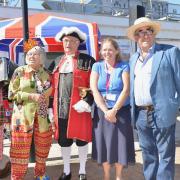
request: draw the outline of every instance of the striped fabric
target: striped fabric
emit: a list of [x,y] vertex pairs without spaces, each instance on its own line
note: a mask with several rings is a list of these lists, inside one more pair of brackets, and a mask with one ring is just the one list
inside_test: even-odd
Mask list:
[[36,159],[35,172],[35,177],[39,176],[43,176],[45,173],[45,162],[48,156],[50,148],[52,141],[52,131],[51,129],[47,132],[40,133],[38,130],[38,120],[36,117],[34,124],[34,135],[32,131],[27,133],[25,132],[12,131],[12,139],[10,151],[11,165],[12,163],[11,172],[11,180],[19,180],[24,179],[26,173],[28,168],[29,156],[32,139],[33,134],[34,136],[35,150]]
[[52,129],[50,129],[50,131],[42,133],[39,133],[38,128],[38,123],[35,123],[34,139],[35,147],[35,154],[36,158],[35,173],[34,171],[35,177],[39,176],[43,176],[45,173],[45,162],[48,156],[49,152],[52,142]]

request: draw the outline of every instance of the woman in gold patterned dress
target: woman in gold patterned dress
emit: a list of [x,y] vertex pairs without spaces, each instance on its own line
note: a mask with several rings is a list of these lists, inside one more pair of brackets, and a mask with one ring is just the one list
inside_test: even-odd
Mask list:
[[35,159],[36,163],[34,172],[36,180],[50,180],[49,176],[45,175],[45,161],[48,156],[52,140],[52,128],[51,123],[48,118],[48,113],[49,97],[52,92],[51,81],[50,76],[43,66],[43,62],[45,59],[45,54],[44,49],[38,46],[35,46],[27,52],[26,57],[26,65],[17,68],[14,73],[9,86],[9,93],[8,95],[9,99],[14,101],[13,111],[11,124],[12,132],[11,131],[12,139],[10,151],[11,166],[12,164],[11,173],[12,171],[11,178],[13,180],[23,180],[27,171],[30,151],[32,140],[34,137],[35,153]]

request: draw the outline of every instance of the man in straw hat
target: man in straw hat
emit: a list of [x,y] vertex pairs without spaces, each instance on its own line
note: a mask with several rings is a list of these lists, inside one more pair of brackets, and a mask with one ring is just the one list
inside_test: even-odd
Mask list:
[[160,24],[145,17],[141,17],[135,21],[133,25],[128,28],[127,36],[133,41],[137,42],[138,47],[137,51],[130,59],[130,65],[131,69],[130,76],[131,89],[130,93],[131,97],[132,117],[136,129],[138,133],[140,146],[142,148],[144,176],[146,180],[174,180],[175,148],[175,131],[176,115],[180,102],[180,50],[176,47],[170,45],[158,44],[155,42],[155,38],[160,29]]
[[83,180],[87,179],[85,167],[87,158],[88,148],[88,142],[91,142],[92,138],[92,127],[91,110],[90,106],[92,105],[93,99],[92,95],[89,91],[89,81],[92,64],[96,61],[92,57],[86,54],[78,52],[78,48],[81,43],[85,42],[86,38],[86,34],[76,27],[64,27],[55,37],[56,41],[62,41],[64,50],[64,55],[58,58],[58,64],[53,71],[55,91],[53,104],[54,116],[56,130],[55,135],[55,139],[57,139],[60,146],[64,163],[64,170],[59,180],[70,180],[72,175],[70,169],[70,159],[71,147],[74,141],[78,147],[79,159],[80,160],[79,177],[78,179]]

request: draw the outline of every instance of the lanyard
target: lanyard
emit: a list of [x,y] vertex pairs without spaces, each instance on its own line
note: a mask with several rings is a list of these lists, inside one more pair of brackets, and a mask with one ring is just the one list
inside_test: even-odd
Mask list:
[[106,73],[106,92],[108,91],[110,84],[111,76],[107,71]]
[[113,73],[114,69],[114,65],[113,67],[113,71],[110,73],[108,73],[108,67],[106,63],[105,64],[106,79],[106,92],[108,92],[110,85]]

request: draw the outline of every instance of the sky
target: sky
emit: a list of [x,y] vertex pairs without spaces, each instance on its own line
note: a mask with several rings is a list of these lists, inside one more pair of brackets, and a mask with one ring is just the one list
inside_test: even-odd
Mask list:
[[180,0],[168,0],[169,3],[178,4],[180,4]]
[[[32,8],[43,9],[43,7],[41,5],[42,1],[40,0],[28,0],[29,4],[28,3],[28,8]],[[180,4],[180,0],[166,0],[170,3],[177,4]],[[63,1],[70,2],[79,2],[82,0],[65,0]],[[85,3],[87,3],[91,0],[84,0]],[[14,0],[14,2],[17,2],[19,0]],[[20,4],[21,3],[17,4],[20,5]],[[58,0],[60,1],[62,0]],[[20,0],[19,1],[20,3]]]

